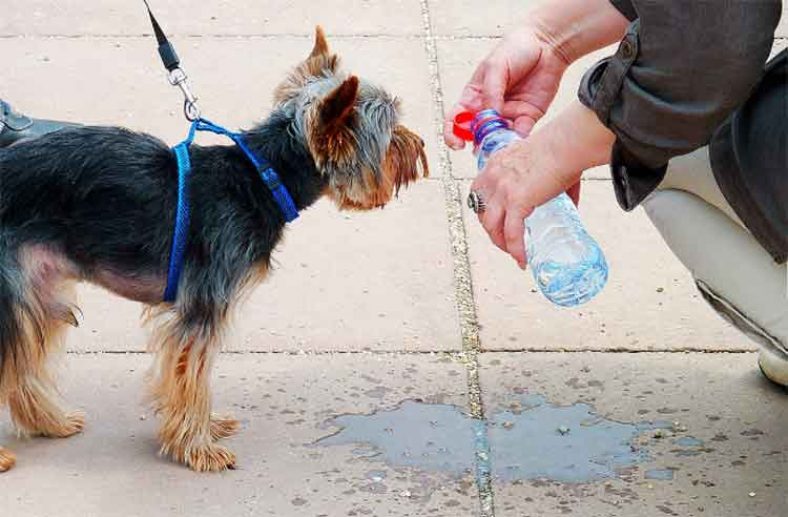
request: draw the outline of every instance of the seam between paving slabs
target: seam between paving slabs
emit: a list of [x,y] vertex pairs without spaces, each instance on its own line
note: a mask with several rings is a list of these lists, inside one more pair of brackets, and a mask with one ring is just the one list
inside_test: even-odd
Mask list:
[[448,149],[442,138],[444,107],[436,41],[433,33],[429,0],[420,0],[424,26],[424,43],[429,62],[434,112],[433,124],[438,136],[439,158],[450,237],[455,286],[455,295],[462,337],[462,360],[467,373],[468,401],[471,415],[474,419],[475,478],[479,495],[480,517],[494,517],[494,495],[492,485],[490,462],[490,450],[479,376],[479,358],[480,350],[479,325],[474,296],[468,250],[468,243],[463,220],[459,183],[452,178]]
[[[600,355],[607,354],[653,354],[657,355],[676,354],[697,354],[736,355],[753,354],[758,352],[758,348],[709,349],[686,347],[678,349],[596,349],[592,348],[566,349],[528,347],[526,348],[485,350],[483,353],[488,356],[498,354],[538,353],[545,354],[562,354],[566,353],[579,354],[587,353]],[[220,352],[224,355],[256,355],[289,356],[299,357],[343,355],[394,356],[435,356],[456,358],[460,362],[468,356],[463,352],[455,352],[443,350],[346,350],[338,349],[316,350],[266,350],[230,349]],[[76,356],[103,355],[152,355],[149,351],[127,349],[129,350],[68,350],[65,354]]]
[[[85,34],[46,33],[38,34],[0,34],[0,40],[11,40],[18,39],[33,40],[37,39],[44,40],[57,40],[124,39],[154,39],[153,33],[140,32],[142,33],[107,33]],[[174,39],[191,39],[204,40],[216,39],[223,40],[227,39],[252,40],[274,40],[283,38],[313,40],[315,32],[305,33],[254,33],[244,34],[218,33],[214,34],[208,33],[188,33],[168,32],[167,37]],[[328,38],[341,40],[356,39],[389,39],[418,41],[424,39],[422,35],[387,33],[331,33]]]
[[[181,33],[177,32],[167,32],[167,37],[174,38],[197,39],[258,39],[262,40],[282,38],[292,38],[309,39],[314,38],[314,32],[302,32],[240,33],[236,34],[230,33],[193,33],[187,32]],[[99,33],[89,34],[50,33],[30,34],[16,33],[0,34],[0,40],[11,39],[136,39],[152,39],[154,34],[146,32],[137,33]],[[347,39],[382,38],[397,39],[420,40],[424,39],[424,35],[420,34],[394,33],[339,33],[330,33],[330,38]],[[465,36],[437,35],[433,38],[438,41],[455,41],[499,40],[503,37],[492,35],[486,36],[471,35]]]

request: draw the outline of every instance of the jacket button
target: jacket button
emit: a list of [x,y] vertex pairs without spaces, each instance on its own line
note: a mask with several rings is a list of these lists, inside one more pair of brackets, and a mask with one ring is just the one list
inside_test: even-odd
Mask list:
[[625,39],[621,42],[620,49],[621,55],[625,60],[629,60],[635,57],[635,50],[634,46],[630,41]]

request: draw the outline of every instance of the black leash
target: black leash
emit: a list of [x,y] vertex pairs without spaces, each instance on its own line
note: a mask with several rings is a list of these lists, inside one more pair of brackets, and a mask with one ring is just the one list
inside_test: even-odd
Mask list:
[[168,80],[172,86],[178,86],[181,90],[184,96],[184,115],[190,121],[194,121],[200,118],[201,115],[200,110],[196,103],[198,99],[192,93],[189,86],[187,76],[180,66],[180,60],[176,52],[174,47],[168,39],[154,15],[148,3],[148,0],[143,0],[149,16],[158,45],[158,52],[164,66],[168,73]]

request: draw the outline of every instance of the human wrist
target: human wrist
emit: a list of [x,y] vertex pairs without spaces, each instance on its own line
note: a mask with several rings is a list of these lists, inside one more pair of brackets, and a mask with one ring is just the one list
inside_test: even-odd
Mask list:
[[591,168],[609,163],[613,144],[616,138],[614,133],[602,124],[593,112],[583,105],[576,101],[544,126],[533,133],[528,140],[535,158],[539,161],[538,167],[552,175],[563,187],[568,188],[576,182],[582,172]]
[[607,0],[546,0],[533,9],[528,15],[526,25],[544,45],[569,65],[584,55],[621,40],[625,32],[629,21]]

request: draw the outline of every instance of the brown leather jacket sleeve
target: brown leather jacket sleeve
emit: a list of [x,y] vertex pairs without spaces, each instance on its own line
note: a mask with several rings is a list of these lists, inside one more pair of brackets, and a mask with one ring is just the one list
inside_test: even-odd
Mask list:
[[662,181],[668,161],[673,157],[688,153],[706,144],[717,127],[743,102],[760,79],[773,42],[773,35],[781,14],[781,0],[610,0],[632,22],[615,54],[592,67],[583,78],[579,92],[580,101],[595,112],[601,121],[615,133],[617,138],[611,159],[611,166],[618,201],[625,210],[632,210]]

